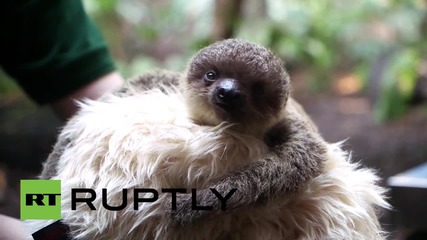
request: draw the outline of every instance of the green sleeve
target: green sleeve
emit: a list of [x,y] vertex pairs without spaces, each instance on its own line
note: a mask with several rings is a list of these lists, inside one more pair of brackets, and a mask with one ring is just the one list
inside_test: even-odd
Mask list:
[[0,18],[0,64],[3,69],[16,80],[30,97],[40,104],[53,102],[75,91],[101,76],[113,71],[115,67],[100,32],[86,14],[80,0],[6,0]]

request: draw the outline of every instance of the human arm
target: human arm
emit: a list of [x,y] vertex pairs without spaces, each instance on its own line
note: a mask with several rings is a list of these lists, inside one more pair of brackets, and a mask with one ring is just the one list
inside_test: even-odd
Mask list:
[[98,29],[84,11],[82,2],[78,0],[6,0],[0,19],[0,26],[4,34],[0,39],[0,64],[8,74],[17,80],[28,96],[40,104],[52,104],[56,112],[66,118],[75,111],[74,99],[80,99],[84,97],[96,99],[104,92],[110,91],[119,86],[123,81],[117,72],[102,36]]
[[93,82],[69,95],[60,99],[52,104],[52,107],[59,117],[60,116],[64,121],[73,115],[74,115],[78,108],[75,101],[85,98],[93,99],[97,99],[105,93],[109,92],[113,92],[114,90],[118,89],[123,85],[124,81],[120,74],[116,72],[112,72],[102,76]]

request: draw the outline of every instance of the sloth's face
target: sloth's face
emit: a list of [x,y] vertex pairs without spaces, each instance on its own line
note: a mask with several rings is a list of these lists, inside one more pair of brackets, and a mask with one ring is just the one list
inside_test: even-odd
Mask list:
[[286,103],[289,93],[289,80],[281,61],[268,50],[257,45],[239,40],[225,40],[212,45],[200,51],[193,59],[188,66],[186,83],[187,95],[191,107],[193,117],[205,123],[215,125],[224,121],[241,124],[257,124],[277,118]]

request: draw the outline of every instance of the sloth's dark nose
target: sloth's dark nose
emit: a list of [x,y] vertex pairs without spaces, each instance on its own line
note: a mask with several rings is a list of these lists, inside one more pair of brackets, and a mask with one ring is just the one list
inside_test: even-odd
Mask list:
[[220,107],[225,108],[235,108],[241,106],[243,98],[241,93],[238,88],[238,86],[236,80],[232,79],[223,79],[217,86],[215,90],[215,95],[214,99],[215,103],[216,104]]

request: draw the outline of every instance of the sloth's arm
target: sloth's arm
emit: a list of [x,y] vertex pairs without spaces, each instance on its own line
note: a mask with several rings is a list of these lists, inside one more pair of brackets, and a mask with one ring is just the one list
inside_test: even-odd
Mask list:
[[[326,158],[326,143],[319,135],[316,128],[312,124],[310,119],[302,112],[300,112],[299,105],[294,105],[287,113],[287,118],[270,131],[266,140],[271,150],[264,159],[255,162],[243,168],[232,173],[225,178],[213,184],[210,188],[214,188],[223,196],[227,195],[233,188],[238,190],[226,201],[226,213],[242,207],[253,205],[284,194],[291,194],[296,191],[310,179],[318,175],[321,171]],[[212,211],[200,210],[192,210],[192,203],[191,194],[178,195],[177,204],[177,210],[171,212],[175,221],[184,224],[192,223],[199,219],[224,213],[221,209],[221,203],[209,188],[197,191],[197,206],[213,206]],[[291,105],[295,103],[290,102]]]

